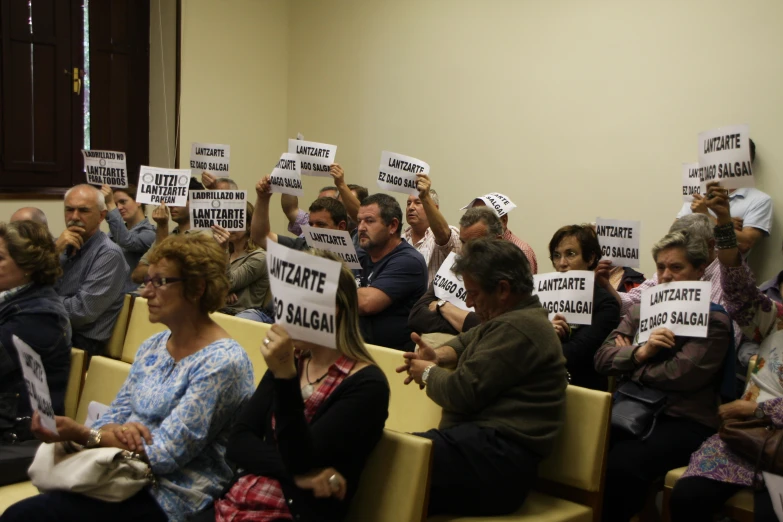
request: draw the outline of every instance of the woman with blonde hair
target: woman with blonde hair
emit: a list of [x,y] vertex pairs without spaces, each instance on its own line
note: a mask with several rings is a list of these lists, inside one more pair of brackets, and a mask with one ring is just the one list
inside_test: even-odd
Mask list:
[[26,471],[31,462],[38,444],[30,432],[31,407],[17,351],[12,339],[15,335],[30,346],[41,358],[46,374],[54,413],[64,414],[64,401],[70,364],[71,328],[67,313],[53,286],[62,273],[52,237],[46,226],[32,221],[19,221],[7,224],[0,222],[0,485],[28,480]]
[[[224,497],[215,502],[215,516],[208,514],[197,520],[268,520],[335,521],[344,519],[351,498],[356,490],[364,463],[381,436],[388,413],[389,389],[387,379],[370,356],[359,332],[358,298],[354,275],[342,264],[335,305],[337,310],[336,350],[312,343],[291,339],[283,326],[273,325],[260,347],[269,368],[250,402],[242,413],[228,444],[227,457],[244,471]],[[313,255],[339,261],[333,254],[315,251]]]

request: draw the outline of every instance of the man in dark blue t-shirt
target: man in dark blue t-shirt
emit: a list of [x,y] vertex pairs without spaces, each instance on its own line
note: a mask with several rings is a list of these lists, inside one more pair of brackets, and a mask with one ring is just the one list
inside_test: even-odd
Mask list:
[[412,246],[401,239],[402,210],[394,198],[385,194],[375,194],[363,199],[358,215],[358,234],[361,250],[357,252],[362,266],[361,274],[357,277],[360,321],[363,336],[368,343],[412,352],[415,345],[410,338],[411,332],[407,324],[407,318],[413,306],[427,289],[427,267],[423,256]]

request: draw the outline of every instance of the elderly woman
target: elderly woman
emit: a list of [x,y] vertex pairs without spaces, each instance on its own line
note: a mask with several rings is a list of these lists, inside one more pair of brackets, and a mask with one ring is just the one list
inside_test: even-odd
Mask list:
[[[640,440],[613,426],[607,469],[603,520],[627,522],[643,506],[650,484],[669,470],[686,464],[691,453],[716,430],[718,423],[719,389],[723,375],[722,368],[724,360],[732,345],[730,320],[726,312],[710,311],[707,338],[676,336],[666,327],[655,328],[646,343],[637,342],[639,323],[639,306],[635,306],[622,320],[618,328],[612,332],[595,356],[595,369],[606,375],[623,376],[650,389],[663,391],[667,398],[666,407],[659,416],[653,430],[645,440]],[[660,283],[700,280],[709,260],[708,243],[685,230],[669,234],[655,244],[652,251]]]
[[[359,333],[357,290],[353,273],[343,265],[340,274],[335,305],[337,311],[336,350],[308,342],[292,340],[283,326],[273,324],[260,348],[269,368],[250,402],[242,413],[229,441],[227,456],[245,472],[215,505],[214,515],[205,514],[197,519],[222,521],[261,520],[338,521],[344,519],[367,458],[381,436],[388,412],[389,392],[388,382],[369,354]],[[334,255],[317,251],[316,255],[339,261]]]
[[[230,285],[229,295],[227,299],[227,306],[222,308],[221,312],[234,315],[248,309],[262,309],[270,298],[268,277],[264,250],[255,245],[250,237],[250,229],[254,208],[252,204],[248,203],[246,212],[247,226],[246,231],[235,231],[228,233],[228,243],[230,247],[228,276]],[[214,228],[225,231],[219,227]]]
[[26,470],[31,462],[38,444],[30,433],[31,407],[17,352],[12,339],[14,335],[21,339],[40,355],[46,374],[54,412],[60,415],[64,414],[64,400],[70,364],[71,329],[67,313],[52,286],[62,273],[54,246],[54,241],[46,226],[32,221],[18,221],[10,224],[0,223],[0,485],[27,480]]
[[[111,239],[121,247],[126,261],[129,267],[129,274],[136,268],[140,259],[154,243],[156,232],[155,228],[146,218],[144,214],[144,205],[135,202],[137,187],[131,184],[126,188],[112,188],[106,185],[101,187],[107,210],[106,221],[109,227]],[[125,291],[129,292],[137,289],[138,285],[132,282],[129,275],[126,286]]]
[[[730,315],[741,327],[747,337],[762,344],[756,365],[741,399],[721,406],[719,412],[721,419],[767,419],[776,429],[783,429],[783,331],[779,330],[783,313],[783,305],[773,301],[756,288],[753,274],[740,255],[729,209],[728,193],[717,184],[710,184],[707,189],[707,206],[718,216],[715,231],[721,265],[724,295]],[[762,473],[756,473],[755,463],[733,453],[717,434],[709,439],[692,455],[687,471],[676,484],[671,499],[671,520],[676,521],[713,521],[713,515],[727,499],[742,488],[757,485],[754,495],[754,520],[760,522],[777,521]]]
[[[596,352],[610,333],[616,328],[620,321],[620,306],[617,300],[599,284],[595,283],[593,291],[593,306],[592,323],[588,325],[569,325],[564,316],[558,314],[552,319],[552,323],[561,341],[571,385],[606,391],[608,387],[608,379],[595,371],[593,360]],[[592,227],[583,225],[571,225],[560,228],[553,236],[549,244],[550,259],[555,270],[562,273],[574,270],[584,270],[591,271],[596,268],[601,257],[601,249],[596,235]]]
[[146,488],[123,502],[111,503],[64,491],[51,492],[27,499],[10,507],[0,519],[4,521],[54,520],[181,521],[210,504],[229,482],[232,473],[224,458],[227,435],[236,413],[252,393],[253,381],[252,367],[245,350],[208,316],[224,302],[228,287],[225,256],[212,238],[201,236],[171,236],[154,248],[149,256],[150,264],[142,294],[148,301],[150,322],[164,324],[170,329],[155,335],[141,345],[127,379],[107,412],[90,429],[66,417],[56,417],[58,436],[41,427],[37,416],[33,416],[33,432],[47,442],[70,441],[89,447],[117,447],[138,453],[149,463],[158,485]]

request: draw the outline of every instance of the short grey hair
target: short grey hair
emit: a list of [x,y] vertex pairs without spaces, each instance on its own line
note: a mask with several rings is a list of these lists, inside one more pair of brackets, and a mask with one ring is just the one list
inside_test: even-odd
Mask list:
[[439,196],[435,189],[430,189],[429,191],[431,199],[432,199],[435,204],[435,205],[439,206]]
[[700,213],[692,213],[684,216],[676,220],[669,229],[669,233],[683,231],[687,231],[691,236],[700,238],[708,243],[714,240],[714,236],[713,225],[708,216]]
[[100,190],[93,186],[88,184],[80,184],[71,188],[65,193],[64,200],[68,198],[71,193],[75,190],[81,188],[86,188],[90,190],[94,193],[96,199],[96,203],[99,211],[106,211],[106,204],[103,195]]
[[684,249],[687,260],[693,267],[700,267],[709,263],[709,248],[708,244],[700,234],[696,233],[692,230],[685,229],[677,231],[671,232],[655,243],[652,249],[653,259],[657,262],[657,257],[661,251],[672,248],[680,248]]
[[238,186],[236,182],[230,178],[224,177],[219,177],[221,178],[217,178],[215,182],[215,186],[220,183],[224,183],[228,185],[230,188],[230,190],[239,190]]
[[533,277],[529,262],[526,257],[519,248],[509,241],[485,238],[470,241],[463,245],[462,252],[451,269],[458,275],[468,275],[478,283],[484,291],[492,293],[496,290],[501,281],[507,281],[512,292],[519,295],[530,295],[533,289]]
[[467,228],[481,222],[485,224],[487,228],[487,236],[492,237],[503,236],[503,226],[501,220],[493,210],[487,207],[468,208],[460,219],[459,224],[461,228]]

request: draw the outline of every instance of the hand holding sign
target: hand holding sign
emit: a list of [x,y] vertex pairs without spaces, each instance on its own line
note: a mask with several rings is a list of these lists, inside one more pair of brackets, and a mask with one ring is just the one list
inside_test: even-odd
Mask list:
[[[705,206],[716,215],[718,224],[725,224],[734,223],[730,213],[730,203],[728,191],[716,182],[707,183],[706,190]],[[740,230],[742,228],[740,224]]]
[[106,206],[106,211],[113,211],[116,207],[112,190],[110,186],[103,184],[100,190],[104,198]]
[[41,424],[49,431],[57,434],[57,424],[52,406],[45,370],[40,355],[17,336],[13,334],[12,341],[17,351],[24,381],[25,381],[32,410],[41,415]]
[[155,221],[158,227],[167,227],[170,219],[170,214],[165,202],[162,202],[161,205],[154,209],[152,215],[153,220]]
[[383,151],[377,181],[379,187],[384,190],[404,193],[410,195],[419,196],[417,173],[429,174],[430,166],[425,162],[418,159],[387,151]]
[[706,203],[706,199],[704,195],[698,194],[694,194],[692,200],[690,208],[692,213],[697,214],[701,214],[708,215],[708,209]]
[[255,187],[257,198],[261,199],[265,199],[268,201],[271,197],[271,185],[270,176],[265,176],[257,182]]
[[293,341],[284,327],[279,324],[273,324],[262,343],[260,348],[263,356],[269,369],[276,379],[288,379],[296,377],[297,373],[294,357],[294,351],[295,347]]
[[674,348],[676,341],[674,333],[667,328],[663,327],[656,329],[651,332],[648,341],[639,348],[633,356],[640,363],[644,362],[658,354],[661,349],[670,349]]
[[[682,281],[678,282],[663,283],[647,289],[642,292],[638,335],[637,341],[641,343],[651,339],[654,332],[658,332],[660,328],[668,329],[672,334],[693,337],[707,337],[709,320],[711,281]],[[666,343],[660,340],[661,345]]]

